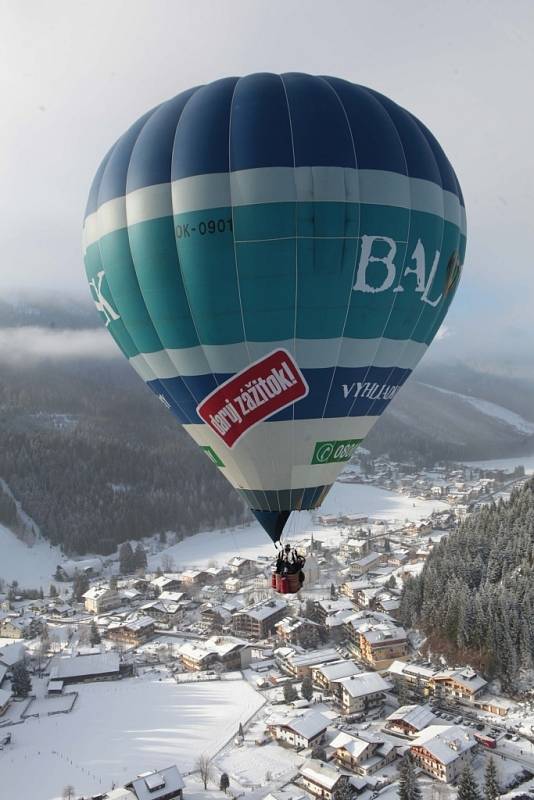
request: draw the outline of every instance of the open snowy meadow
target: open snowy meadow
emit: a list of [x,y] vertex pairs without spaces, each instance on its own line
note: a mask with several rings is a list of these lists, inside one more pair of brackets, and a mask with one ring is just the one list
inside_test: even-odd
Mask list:
[[14,742],[0,754],[0,773],[6,798],[31,798],[35,800],[50,800],[60,796],[64,785],[71,783],[78,793],[95,793],[123,783],[141,772],[176,764],[183,773],[192,770],[199,755],[204,753],[212,757],[236,734],[240,722],[245,723],[263,704],[264,700],[249,684],[242,680],[177,685],[173,680],[150,677],[72,686],[80,694],[72,713],[40,717],[9,728]]

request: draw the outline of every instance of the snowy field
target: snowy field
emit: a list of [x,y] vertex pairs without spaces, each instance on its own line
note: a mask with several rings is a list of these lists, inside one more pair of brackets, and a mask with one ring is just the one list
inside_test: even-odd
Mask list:
[[521,465],[525,467],[525,473],[530,475],[534,473],[534,453],[533,455],[523,456],[515,456],[517,457],[471,462],[466,462],[466,465],[476,467],[483,469],[493,469],[514,470],[515,467]]
[[[212,562],[223,563],[236,554],[252,558],[259,555],[272,556],[273,546],[258,522],[243,527],[197,534],[149,558],[149,568],[156,569],[161,562],[161,556],[165,553],[172,557],[177,568],[185,566],[202,566]],[[432,511],[450,508],[445,502],[421,500],[371,486],[358,484],[335,483],[320,509],[323,514],[356,513],[379,519],[391,521],[418,520],[429,515]],[[314,525],[310,512],[301,512],[292,515],[286,527],[285,539],[299,539],[313,531],[316,538],[331,541],[340,535],[338,531]]]
[[20,540],[7,528],[0,524],[0,578],[10,582],[16,579],[22,588],[47,588],[55,571],[56,567],[63,559],[58,549],[43,540],[38,539],[34,545],[30,547]]
[[143,771],[163,768],[175,763],[183,773],[192,770],[199,754],[215,755],[237,731],[240,722],[244,723],[263,705],[263,698],[244,681],[180,685],[168,680],[134,678],[121,681],[72,686],[80,695],[72,713],[30,720],[11,728],[14,743],[0,754],[0,773],[2,777],[2,797],[44,800],[60,797],[64,785],[71,783],[78,793],[90,794],[110,788],[114,781],[118,786]]

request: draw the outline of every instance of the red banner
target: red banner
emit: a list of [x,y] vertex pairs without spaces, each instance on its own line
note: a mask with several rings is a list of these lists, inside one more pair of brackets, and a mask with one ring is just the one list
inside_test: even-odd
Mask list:
[[269,354],[246,368],[219,386],[198,405],[197,413],[217,434],[230,449],[244,433],[256,424],[307,395],[309,388],[298,366],[287,351],[280,349]]

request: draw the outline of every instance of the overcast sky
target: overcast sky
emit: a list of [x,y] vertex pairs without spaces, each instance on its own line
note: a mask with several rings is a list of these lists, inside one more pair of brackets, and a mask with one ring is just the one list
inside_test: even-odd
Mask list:
[[17,287],[81,294],[87,292],[81,257],[81,222],[91,178],[108,147],[145,110],[191,86],[224,76],[263,71],[298,71],[335,75],[375,88],[415,113],[435,133],[455,168],[464,191],[468,220],[468,245],[464,276],[437,352],[473,352],[483,358],[504,353],[534,355],[534,170],[533,147],[534,4],[531,0],[419,2],[411,0],[215,0],[211,2],[176,0],[0,0],[0,246],[0,297],[9,297]]

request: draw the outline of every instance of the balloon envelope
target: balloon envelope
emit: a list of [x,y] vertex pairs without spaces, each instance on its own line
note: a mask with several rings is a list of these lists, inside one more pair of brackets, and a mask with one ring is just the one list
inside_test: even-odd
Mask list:
[[337,78],[293,74],[256,74],[240,78],[226,78],[182,93],[145,114],[116,142],[101,163],[91,187],[84,225],[84,259],[92,296],[107,328],[130,363],[245,500],[272,538],[278,540],[291,510],[317,508],[349,458],[404,383],[440,328],[458,283],[465,252],[466,223],[463,197],[454,171],[433,135],[411,114],[375,91]]

